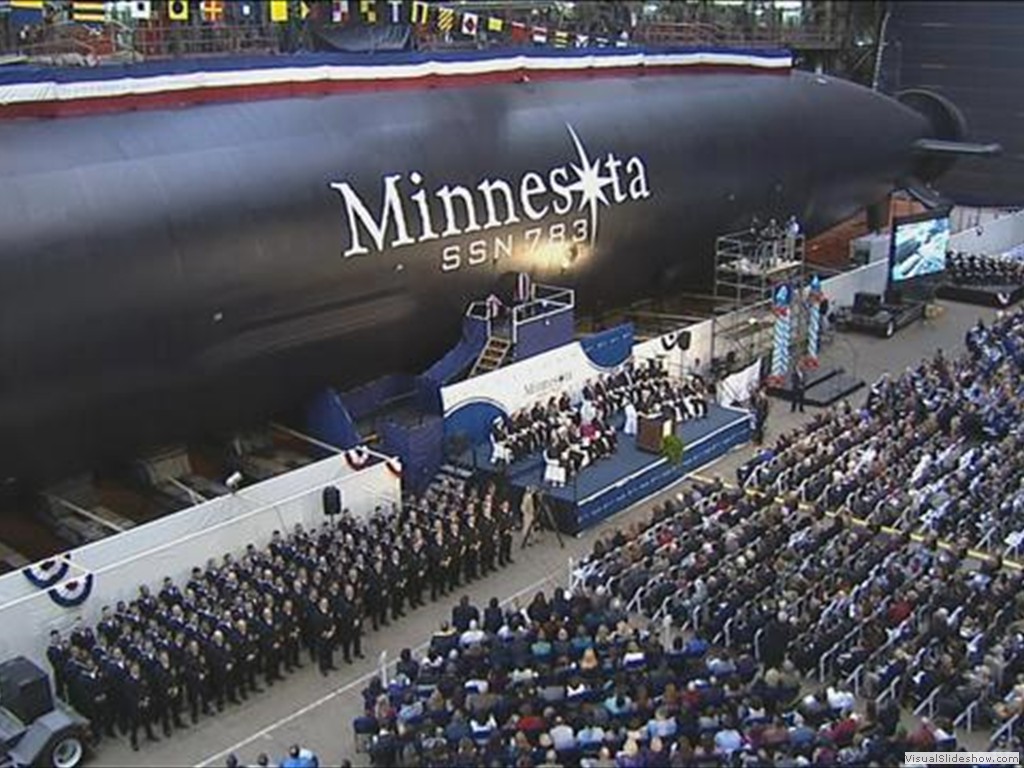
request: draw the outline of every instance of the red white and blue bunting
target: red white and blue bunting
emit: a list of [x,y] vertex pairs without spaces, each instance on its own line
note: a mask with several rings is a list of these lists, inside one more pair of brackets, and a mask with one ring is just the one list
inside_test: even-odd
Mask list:
[[358,446],[344,452],[345,459],[350,468],[354,470],[360,470],[364,468],[369,464],[371,457],[369,450],[364,446]]
[[71,608],[82,605],[88,598],[92,591],[94,583],[94,577],[92,573],[66,581],[50,589],[48,593],[53,602],[62,607]]
[[388,457],[385,462],[388,468],[394,476],[401,478],[403,470],[401,460],[397,457]]
[[793,65],[789,52],[682,48],[644,49],[640,48],[576,49],[429,53],[409,52],[368,57],[364,54],[312,54],[299,57],[227,57],[203,62],[200,69],[192,60],[105,66],[101,68],[44,68],[11,66],[0,70],[0,117],[41,117],[149,108],[165,108],[212,101],[239,101],[280,97],[284,87],[294,97],[403,88],[459,87],[475,84],[514,83],[537,80],[716,72],[740,72],[788,75]]
[[34,586],[40,589],[47,589],[64,579],[71,567],[66,556],[51,559],[24,568],[22,572],[26,579]]

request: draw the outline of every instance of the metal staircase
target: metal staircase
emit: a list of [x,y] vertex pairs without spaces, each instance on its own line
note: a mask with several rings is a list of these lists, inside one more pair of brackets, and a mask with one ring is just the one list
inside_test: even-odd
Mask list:
[[474,364],[469,374],[469,378],[498,369],[505,361],[512,347],[512,341],[499,336],[490,336],[486,344]]

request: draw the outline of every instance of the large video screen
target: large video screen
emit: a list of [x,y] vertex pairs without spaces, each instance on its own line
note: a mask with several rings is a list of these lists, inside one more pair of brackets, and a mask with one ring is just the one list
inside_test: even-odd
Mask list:
[[950,235],[950,219],[946,214],[935,217],[930,217],[923,220],[911,219],[895,221],[893,226],[891,272],[891,281],[895,283],[944,272],[946,263],[945,259]]

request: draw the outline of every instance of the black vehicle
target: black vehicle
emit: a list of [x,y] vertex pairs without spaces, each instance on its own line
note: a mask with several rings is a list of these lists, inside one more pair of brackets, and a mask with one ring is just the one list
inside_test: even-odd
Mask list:
[[75,768],[81,764],[86,754],[85,746],[89,736],[89,721],[61,702],[53,699],[48,674],[25,657],[17,657],[0,664],[0,764],[0,768],[23,768],[29,766],[51,766],[55,768]]

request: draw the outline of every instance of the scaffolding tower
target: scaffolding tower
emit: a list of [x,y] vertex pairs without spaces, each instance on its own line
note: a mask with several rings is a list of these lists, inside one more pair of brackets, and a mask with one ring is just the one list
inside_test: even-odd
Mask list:
[[794,227],[782,228],[772,223],[767,226],[722,235],[716,239],[714,290],[716,313],[713,341],[716,356],[721,356],[723,373],[737,370],[754,361],[771,353],[774,323],[772,303],[776,287],[789,283],[795,298],[791,306],[794,332],[790,342],[791,359],[797,359],[806,339],[806,325],[802,298],[805,279],[805,239]]
[[802,234],[770,225],[764,228],[756,228],[720,236],[716,240],[714,296],[722,303],[736,309],[771,300],[777,286],[786,282],[798,288],[802,283],[805,267],[805,242]]

